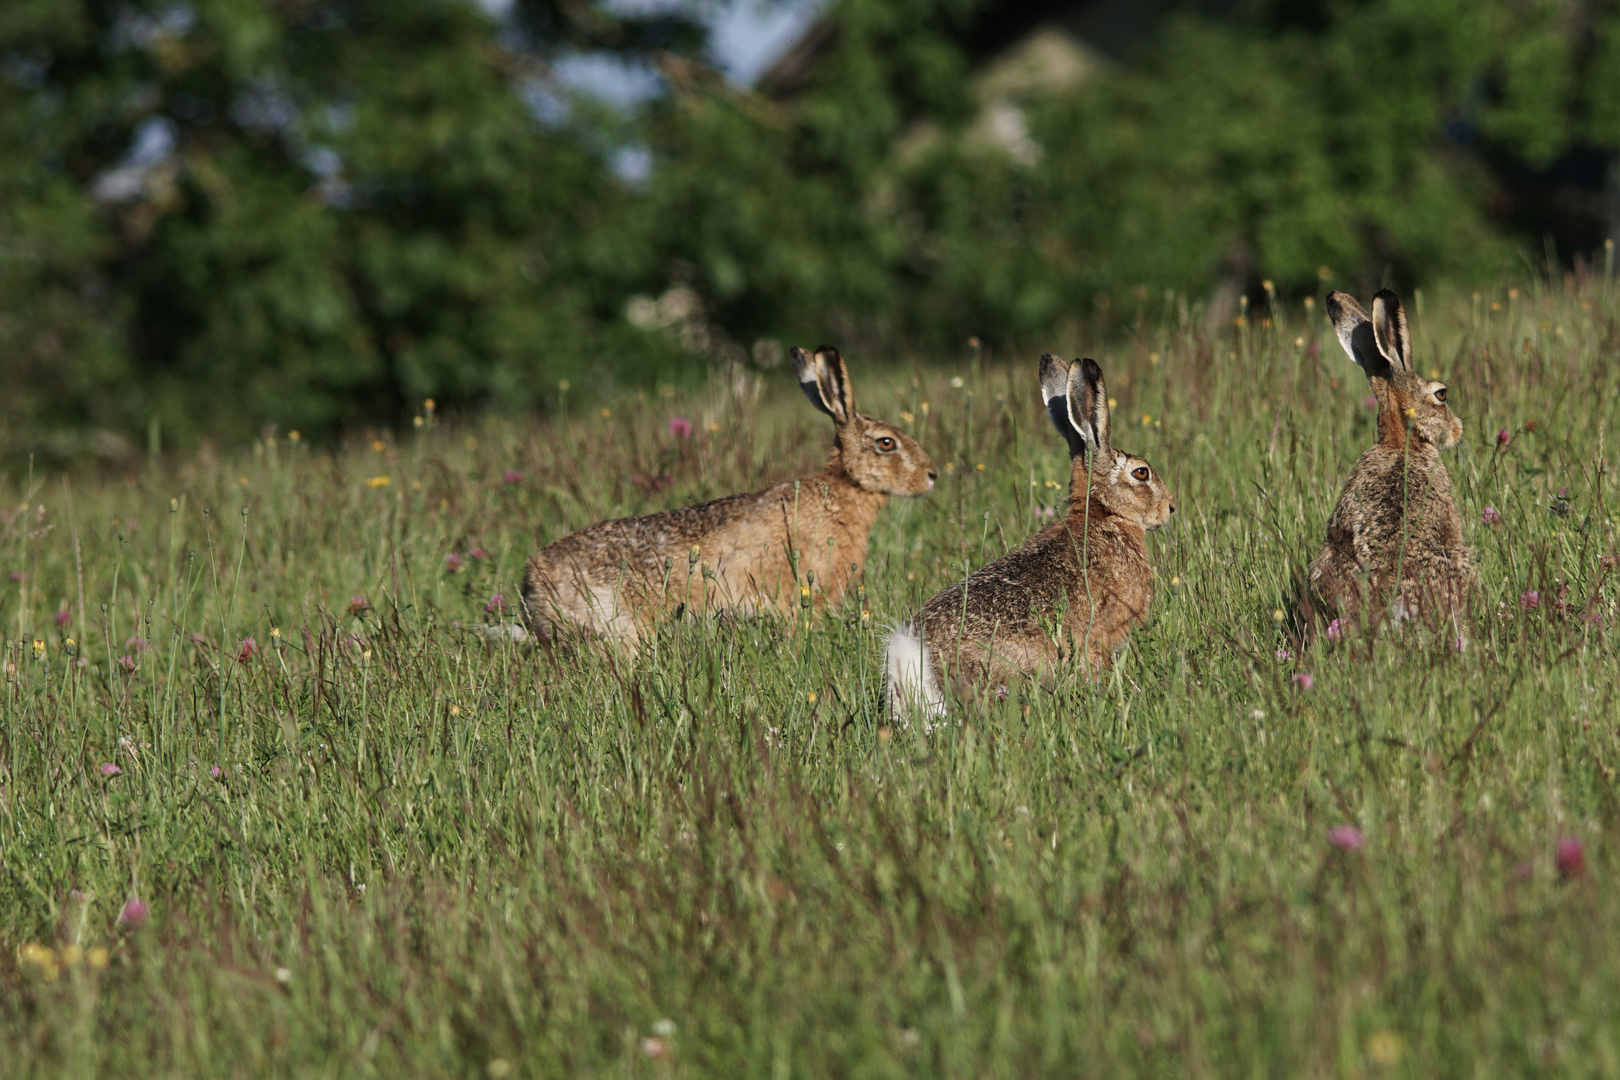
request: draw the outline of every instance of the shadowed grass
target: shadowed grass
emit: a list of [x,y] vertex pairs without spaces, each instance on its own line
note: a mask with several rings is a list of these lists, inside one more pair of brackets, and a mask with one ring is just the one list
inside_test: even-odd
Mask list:
[[[1115,400],[1115,441],[1165,473],[1183,512],[1149,543],[1161,586],[1152,614],[1110,676],[963,706],[938,733],[884,727],[879,669],[884,628],[960,575],[1020,543],[1064,497],[1068,461],[1039,404],[1034,358],[942,360],[872,373],[854,357],[859,407],[914,433],[945,470],[933,496],[892,502],[878,523],[863,590],[816,621],[672,624],[633,667],[587,650],[545,654],[471,629],[512,621],[523,559],[539,544],[595,521],[753,488],[821,465],[831,432],[779,370],[758,401],[730,386],[526,426],[423,424],[327,455],[284,437],[116,478],[33,476],[18,462],[2,480],[6,672],[0,724],[0,1013],[7,1074],[503,1076],[1472,1075],[1620,1074],[1620,912],[1609,899],[1620,819],[1614,525],[1605,423],[1617,404],[1615,294],[1600,282],[1411,303],[1418,366],[1446,378],[1466,436],[1447,460],[1485,584],[1469,649],[1416,630],[1300,654],[1274,613],[1319,542],[1344,475],[1375,434],[1366,386],[1316,309],[1205,341],[1172,309],[1100,356]],[[150,905],[144,926],[118,922],[132,897]],[[1359,827],[1365,846],[1330,844],[1337,825]],[[1579,840],[1581,865],[1553,854],[1560,837]]]

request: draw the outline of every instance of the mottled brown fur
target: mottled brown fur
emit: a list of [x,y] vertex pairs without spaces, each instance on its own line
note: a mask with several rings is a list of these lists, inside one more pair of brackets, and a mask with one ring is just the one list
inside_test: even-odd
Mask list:
[[[890,638],[891,709],[899,712],[910,701],[941,710],[943,684],[959,689],[1010,684],[1016,676],[1051,672],[1083,653],[1089,670],[1107,669],[1131,630],[1145,619],[1153,597],[1153,572],[1145,551],[1145,531],[1163,526],[1175,509],[1174,499],[1146,461],[1111,448],[1107,399],[1100,369],[1089,359],[1070,364],[1050,355],[1042,358],[1042,385],[1054,423],[1069,441],[1071,452],[1070,504],[1064,519],[1042,530],[1022,546],[937,594]],[[898,651],[919,647],[927,651],[920,673]]]
[[865,561],[870,530],[891,495],[918,495],[930,490],[936,475],[932,461],[916,442],[892,426],[856,413],[842,359],[825,347],[814,356],[794,349],[795,364],[812,402],[835,419],[836,441],[825,471],[764,489],[641,517],[601,522],[553,542],[530,559],[523,578],[523,607],[528,624],[544,642],[567,630],[581,630],[635,652],[660,621],[683,609],[694,614],[729,613],[746,617],[769,611],[787,613],[798,608],[800,588],[814,573],[813,603],[818,607],[838,601]]
[[1379,441],[1361,456],[1345,485],[1328,525],[1327,541],[1310,565],[1300,612],[1309,631],[1338,618],[1342,632],[1363,616],[1372,617],[1388,610],[1397,620],[1416,617],[1432,625],[1449,624],[1461,635],[1467,624],[1466,604],[1479,582],[1471,551],[1462,538],[1461,519],[1439,451],[1460,440],[1461,422],[1448,406],[1446,386],[1420,377],[1412,370],[1409,335],[1398,298],[1386,289],[1376,296],[1371,319],[1353,298],[1338,291],[1327,296],[1328,308],[1345,351],[1366,371],[1379,405]]
[[1042,530],[1020,547],[937,594],[918,611],[911,622],[930,645],[934,667],[955,690],[1011,683],[1017,675],[1054,670],[1082,651],[1093,669],[1106,669],[1134,626],[1145,619],[1153,594],[1151,567],[1146,556],[1143,527],[1107,510],[1097,499],[1077,498],[1064,519]]

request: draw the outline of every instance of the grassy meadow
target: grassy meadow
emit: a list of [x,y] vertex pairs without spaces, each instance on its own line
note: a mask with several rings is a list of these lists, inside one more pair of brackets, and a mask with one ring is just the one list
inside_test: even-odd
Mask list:
[[1469,648],[1416,628],[1302,650],[1274,614],[1322,537],[1342,480],[1375,433],[1367,386],[1315,308],[1294,303],[1208,339],[1180,302],[1149,303],[1129,336],[1089,346],[1110,381],[1116,446],[1145,455],[1168,479],[1182,512],[1148,543],[1160,580],[1153,611],[1111,674],[960,709],[940,731],[886,727],[879,674],[884,629],[956,577],[1018,544],[1064,503],[1068,458],[1040,406],[1035,370],[1040,342],[1025,356],[849,357],[858,406],[915,434],[943,470],[932,496],[891,502],[876,527],[863,590],[814,621],[672,624],[634,665],[585,650],[548,655],[483,628],[512,623],[522,564],[536,545],[601,518],[663,509],[819,469],[832,431],[780,367],[763,380],[656,392],[525,424],[437,418],[325,451],[281,431],[248,448],[152,462],[118,475],[45,473],[12,456],[0,472],[0,617],[5,647],[0,764],[0,1074],[22,1076],[771,1077],[1620,1075],[1620,710],[1620,589],[1609,465],[1620,378],[1616,293],[1601,277],[1408,299],[1418,366],[1447,379],[1465,438],[1446,458],[1484,581]]

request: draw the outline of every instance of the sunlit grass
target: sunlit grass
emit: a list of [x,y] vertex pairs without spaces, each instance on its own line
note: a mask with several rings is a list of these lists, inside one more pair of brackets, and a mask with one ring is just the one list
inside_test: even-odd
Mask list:
[[1019,543],[1061,506],[1068,462],[1039,405],[1034,356],[921,358],[880,368],[850,356],[860,409],[910,429],[943,467],[932,497],[892,502],[877,525],[863,589],[814,624],[705,622],[669,626],[635,666],[584,650],[547,655],[473,629],[512,622],[522,562],[537,545],[594,521],[743,490],[820,467],[831,432],[779,368],[758,398],[727,382],[700,396],[652,394],[531,426],[423,421],[328,452],[284,436],[112,477],[41,475],[12,460],[0,484],[5,678],[0,717],[0,1072],[36,1075],[1013,1075],[1052,1074],[1479,1075],[1620,1073],[1620,911],[1608,898],[1620,818],[1615,518],[1606,459],[1617,398],[1615,296],[1603,283],[1410,300],[1419,368],[1439,370],[1467,427],[1448,463],[1484,581],[1469,649],[1414,631],[1301,651],[1276,612],[1321,538],[1341,481],[1375,429],[1364,383],[1315,310],[1296,306],[1206,340],[1172,307],[1097,354],[1116,402],[1114,440],[1166,474],[1183,512],[1149,543],[1160,584],[1154,611],[1108,679],[1021,688],[932,735],[884,726],[879,667],[884,630],[949,581]]

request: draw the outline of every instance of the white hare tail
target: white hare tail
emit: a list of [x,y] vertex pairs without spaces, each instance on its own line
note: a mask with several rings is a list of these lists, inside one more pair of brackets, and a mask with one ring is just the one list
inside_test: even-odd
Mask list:
[[933,716],[943,715],[947,711],[934,674],[927,644],[913,626],[903,623],[894,627],[887,641],[886,660],[890,719],[898,721],[904,717],[908,709],[918,708]]

